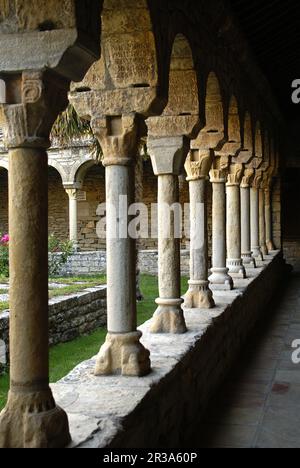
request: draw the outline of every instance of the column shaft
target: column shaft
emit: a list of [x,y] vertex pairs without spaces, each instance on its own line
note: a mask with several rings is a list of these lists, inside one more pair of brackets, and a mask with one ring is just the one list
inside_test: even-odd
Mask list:
[[266,233],[266,243],[268,251],[271,252],[275,250],[274,243],[273,245],[272,224],[272,211],[271,196],[271,192],[270,188],[269,188],[265,190],[265,213]]
[[[49,385],[48,350],[49,346],[48,331],[48,174],[47,155],[44,150],[31,148],[10,149],[9,156],[9,214],[10,236],[10,390],[6,409],[1,413],[0,430],[0,446],[7,446],[7,439],[12,448],[27,447],[63,447],[70,441],[67,417],[63,411],[55,405]],[[13,419],[18,412],[18,421]]]
[[178,222],[178,217],[172,210],[172,206],[179,208],[179,183],[178,176],[173,174],[162,174],[158,176],[158,269],[159,297],[156,301],[158,308],[154,315],[151,330],[154,333],[185,333],[186,327],[183,315],[182,306],[180,279],[180,241],[178,225],[176,227],[176,217]]
[[212,290],[231,290],[233,287],[233,280],[228,274],[228,269],[226,266],[226,201],[225,178],[215,179],[212,170],[211,177],[213,194],[212,203],[212,274],[209,278]]
[[208,243],[207,220],[206,191],[206,177],[189,180],[190,208],[190,272],[189,289],[185,297],[185,308],[211,308],[215,306],[213,299],[211,290],[209,289],[208,272]]
[[250,186],[243,186],[242,184],[241,189],[241,248],[243,263],[245,265],[252,265],[255,269],[256,265],[254,258],[252,257],[251,246],[250,208]]
[[257,260],[264,260],[260,249],[259,240],[259,195],[257,187],[252,187],[250,191],[251,209],[250,208],[251,216],[251,248],[253,257]]
[[264,256],[268,254],[267,248],[266,245],[266,240],[265,219],[265,198],[264,189],[260,187],[259,192],[259,243],[261,251],[263,255]]
[[96,361],[95,375],[108,375],[121,373],[128,376],[144,376],[150,372],[150,365],[149,352],[140,344],[141,332],[137,331],[136,306],[136,241],[128,236],[128,208],[134,200],[134,172],[132,166],[127,164],[122,164],[120,159],[119,164],[107,164],[106,169],[106,219],[107,231],[106,235],[107,257],[107,312],[108,332],[105,343],[101,348]]
[[241,225],[240,202],[240,189],[239,184],[229,184],[227,186],[227,266],[229,269],[229,274],[243,278],[247,277],[244,268],[241,257]]

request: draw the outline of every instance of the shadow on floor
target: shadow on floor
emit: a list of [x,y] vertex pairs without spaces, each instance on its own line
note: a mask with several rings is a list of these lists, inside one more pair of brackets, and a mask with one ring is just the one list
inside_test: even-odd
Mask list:
[[189,442],[189,447],[206,448],[248,448],[252,447],[281,448],[287,448],[300,447],[300,427],[299,423],[300,405],[300,364],[296,365],[292,361],[292,344],[294,340],[300,340],[300,272],[293,272],[271,302],[266,318],[258,324],[245,345],[235,366],[217,395],[213,399],[202,422],[195,427],[194,438]]

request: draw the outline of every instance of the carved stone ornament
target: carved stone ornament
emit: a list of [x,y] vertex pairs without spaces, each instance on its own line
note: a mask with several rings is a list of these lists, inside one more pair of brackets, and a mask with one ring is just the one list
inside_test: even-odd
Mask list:
[[230,172],[228,176],[227,182],[227,186],[229,186],[240,185],[243,175],[243,171],[244,169],[242,164],[235,164],[230,167]]
[[8,148],[27,147],[35,146],[46,147],[50,146],[49,136],[52,126],[57,116],[67,105],[67,98],[68,82],[60,79],[41,71],[34,71],[30,72],[23,72],[20,78],[14,83],[10,80],[6,86],[18,86],[20,93],[21,101],[14,104],[0,104],[0,122],[2,123],[4,132],[4,143]]
[[254,170],[252,169],[246,169],[244,173],[244,175],[242,179],[241,186],[243,188],[249,188],[251,185],[254,175]]
[[103,166],[116,165],[128,165],[133,163],[137,151],[138,133],[138,124],[136,114],[128,114],[130,115],[117,116],[95,117],[91,119],[91,124],[93,131],[101,146],[104,155]]
[[191,150],[187,158],[185,165],[185,169],[187,173],[187,181],[197,180],[203,178],[207,178],[212,165],[213,159],[213,152],[210,150],[203,151],[199,150]]

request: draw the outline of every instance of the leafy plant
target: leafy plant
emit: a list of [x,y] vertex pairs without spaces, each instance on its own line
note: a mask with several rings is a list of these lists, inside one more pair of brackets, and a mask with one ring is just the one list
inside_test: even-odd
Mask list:
[[58,275],[60,271],[62,266],[67,263],[68,259],[74,252],[74,247],[72,241],[61,241],[51,234],[48,239],[48,250],[49,254],[48,265],[48,273],[51,278]]
[[6,277],[10,276],[9,275],[9,238],[8,234],[1,235],[0,233],[0,275]]

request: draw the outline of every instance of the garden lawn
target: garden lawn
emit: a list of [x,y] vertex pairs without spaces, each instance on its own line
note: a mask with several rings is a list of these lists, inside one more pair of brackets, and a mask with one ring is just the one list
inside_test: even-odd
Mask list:
[[[101,328],[90,335],[78,338],[71,342],[60,344],[50,348],[50,381],[55,382],[59,380],[70,372],[79,363],[92,357],[98,353],[100,347],[104,342],[106,334],[106,328]],[[158,296],[157,278],[152,276],[141,275],[141,290],[145,299],[138,304],[137,308],[138,326],[151,318],[155,309],[155,300]],[[5,406],[9,384],[7,374],[0,377],[0,410]],[[67,278],[53,279],[53,281],[65,284],[72,284],[77,281],[87,280],[92,283],[96,281],[99,286],[99,276],[94,278],[88,277]],[[187,279],[182,277],[182,295],[187,289]],[[102,281],[105,282],[104,276]]]

